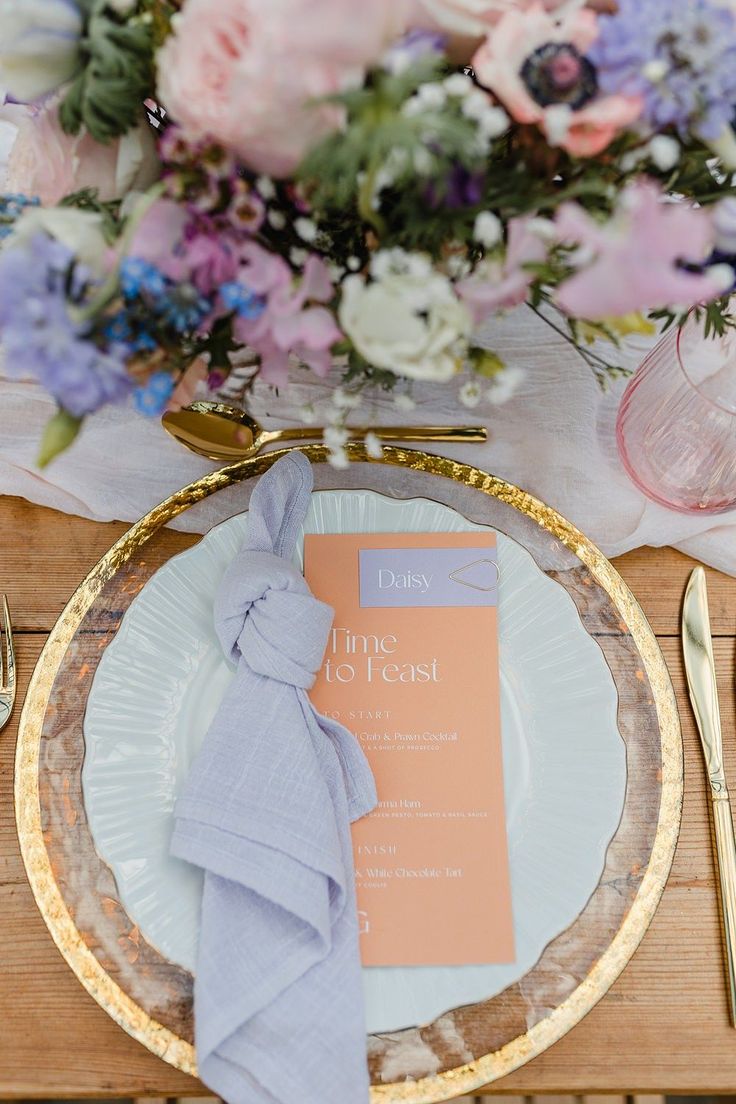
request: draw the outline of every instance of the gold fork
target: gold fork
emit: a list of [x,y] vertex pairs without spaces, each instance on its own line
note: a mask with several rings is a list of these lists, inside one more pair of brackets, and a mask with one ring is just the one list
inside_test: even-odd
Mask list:
[[6,660],[4,665],[3,658],[2,640],[0,638],[0,731],[6,726],[11,716],[15,700],[16,689],[15,670],[15,655],[11,622],[7,596],[3,594],[3,613],[4,629],[6,640]]

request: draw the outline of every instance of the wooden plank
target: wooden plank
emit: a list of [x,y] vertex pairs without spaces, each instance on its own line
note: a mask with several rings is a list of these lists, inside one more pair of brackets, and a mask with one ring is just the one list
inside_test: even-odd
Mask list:
[[[614,564],[642,606],[657,635],[679,635],[681,603],[687,579],[697,561],[671,548],[656,549],[645,547],[631,552],[614,560]],[[736,632],[736,580],[711,568],[706,568],[712,631],[714,635],[733,636]]]
[[[91,568],[129,526],[121,523],[104,524],[62,514],[17,498],[3,497],[0,501],[0,589],[7,592],[16,631],[49,631],[73,592]],[[161,537],[172,554],[190,546],[198,537],[169,530]]]
[[[16,836],[12,797],[13,760],[18,711],[9,727],[0,734],[0,953],[0,1009],[2,1013],[2,1042],[0,1046],[0,1097],[119,1096],[201,1096],[206,1091],[198,1082],[172,1069],[124,1033],[85,992],[58,952],[36,907],[25,873]],[[43,637],[20,635],[16,642],[21,697],[25,692],[29,676],[43,642]]]
[[[128,526],[120,523],[102,524],[68,516],[15,498],[0,497],[0,585],[8,591],[17,630],[49,631],[74,589],[89,570]],[[695,562],[672,549],[645,549],[637,550],[617,559],[616,566],[641,603],[656,632],[661,635],[679,634],[679,610],[686,579]],[[736,631],[736,584],[730,577],[708,569],[708,579],[712,625],[714,635],[733,635]],[[173,553],[191,545],[197,537],[168,530],[163,539]]]

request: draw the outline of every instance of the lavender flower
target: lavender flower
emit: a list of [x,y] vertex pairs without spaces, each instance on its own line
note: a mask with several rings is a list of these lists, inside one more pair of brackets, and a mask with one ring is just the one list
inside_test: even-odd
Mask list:
[[484,175],[481,171],[472,172],[460,164],[456,164],[451,167],[444,181],[430,181],[425,190],[424,199],[433,210],[443,206],[450,210],[456,210],[465,207],[478,205],[483,197]]
[[690,0],[686,3],[676,3],[671,0],[648,0],[643,10],[640,0],[618,0],[618,13],[599,18],[600,35],[587,55],[596,68],[600,91],[643,97],[643,119],[657,130],[674,125],[683,136],[689,130],[705,140],[715,140],[731,121],[736,100],[736,16],[727,8],[712,0]]
[[389,72],[396,74],[403,72],[425,56],[434,54],[439,55],[444,51],[447,43],[447,36],[441,33],[417,28],[410,30],[390,46],[383,56],[382,65]]
[[76,321],[70,312],[69,295],[80,300],[89,282],[89,274],[77,264],[71,250],[44,234],[38,234],[22,246],[4,249],[0,254],[0,336],[6,352],[6,370],[21,376],[34,375],[70,414],[80,418],[107,403],[122,400],[129,392],[131,384],[126,369],[126,347],[117,345],[102,350],[91,338],[89,324]]

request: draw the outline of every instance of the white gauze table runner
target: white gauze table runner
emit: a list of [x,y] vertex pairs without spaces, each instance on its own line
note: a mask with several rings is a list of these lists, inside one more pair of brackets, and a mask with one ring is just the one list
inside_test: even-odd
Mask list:
[[[489,429],[488,444],[436,445],[430,449],[484,468],[530,491],[561,512],[612,557],[641,545],[671,545],[730,574],[736,574],[736,511],[714,516],[687,516],[652,503],[631,484],[617,456],[614,435],[615,414],[625,382],[617,382],[604,394],[578,354],[525,307],[485,331],[485,343],[497,350],[509,364],[522,368],[526,374],[515,396],[501,408],[485,404],[469,411],[461,405],[453,385],[417,385],[417,408],[408,414],[397,410],[389,396],[378,396],[356,416],[363,423],[485,423]],[[163,431],[157,419],[149,420],[126,408],[107,408],[88,420],[78,441],[42,473],[34,462],[43,425],[55,408],[52,401],[36,383],[7,380],[0,364],[0,493],[15,495],[67,512],[99,520],[135,521],[159,501],[216,465],[187,452]],[[251,412],[268,427],[299,424],[299,408],[306,402],[325,403],[338,378],[322,381],[298,370],[288,391],[277,398],[266,386],[256,385]],[[211,523],[206,504],[176,520],[175,526],[204,531]],[[626,348],[626,360],[633,367],[641,361],[648,344],[639,337]]]

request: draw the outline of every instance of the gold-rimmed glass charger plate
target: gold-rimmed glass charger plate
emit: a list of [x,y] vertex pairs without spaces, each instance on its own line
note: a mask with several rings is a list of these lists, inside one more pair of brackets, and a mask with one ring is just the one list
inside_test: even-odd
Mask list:
[[[472,1004],[449,1012],[437,1004],[430,1023],[368,1040],[375,1099],[431,1101],[472,1089],[519,1066],[569,1029],[608,988],[635,948],[653,912],[667,874],[677,832],[681,792],[681,755],[674,697],[658,646],[635,601],[608,562],[585,538],[550,509],[510,485],[470,467],[423,453],[387,448],[382,463],[369,462],[358,445],[351,448],[355,462],[348,472],[335,472],[323,463],[325,451],[316,446],[303,449],[313,462],[319,490],[368,491],[399,503],[422,498],[478,525],[490,525],[534,561],[536,574],[563,598],[601,663],[618,699],[618,739],[624,741],[629,775],[620,818],[607,852],[599,857],[600,877],[564,931],[555,930],[547,947],[539,946],[528,969],[500,990],[494,984],[471,994]],[[115,858],[91,833],[81,783],[85,748],[83,719],[90,688],[101,661],[132,601],[170,555],[171,542],[161,536],[161,527],[183,509],[207,510],[207,522],[219,522],[244,511],[254,480],[279,454],[270,454],[206,477],[163,504],[130,530],[89,576],[61,617],[38,664],[21,721],[16,792],[21,841],[34,893],[57,942],[83,983],[123,1027],[160,1055],[183,1069],[194,1070],[191,1042],[191,975],[161,951],[162,938],[152,939],[122,887],[124,866],[117,866],[118,883],[97,849],[115,866]],[[591,701],[591,737],[605,728],[601,701]],[[614,758],[608,765],[613,792],[618,784]]]

